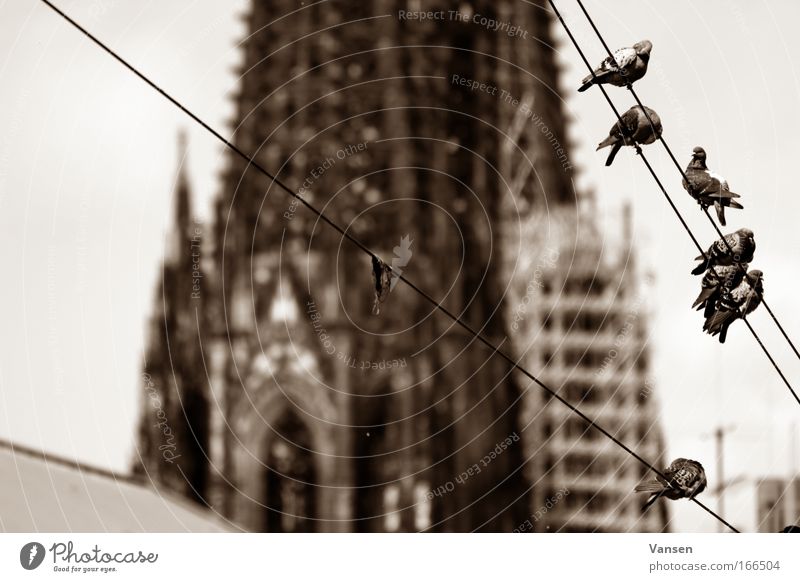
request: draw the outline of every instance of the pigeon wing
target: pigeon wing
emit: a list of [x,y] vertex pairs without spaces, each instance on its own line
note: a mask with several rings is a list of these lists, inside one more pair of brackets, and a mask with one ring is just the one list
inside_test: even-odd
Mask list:
[[617,50],[614,54],[614,60],[617,68],[622,69],[629,67],[631,64],[635,63],[638,58],[636,50],[632,48],[624,48]]

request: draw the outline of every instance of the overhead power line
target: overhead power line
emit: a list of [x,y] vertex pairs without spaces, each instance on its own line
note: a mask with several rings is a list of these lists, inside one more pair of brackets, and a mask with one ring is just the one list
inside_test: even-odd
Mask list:
[[[335,230],[371,258],[381,260],[378,256],[357,239],[347,232],[258,163],[254,159],[232,143],[127,61],[48,0],[41,1],[126,68],[158,92],[226,146],[294,198],[326,224]],[[567,400],[546,385],[507,354],[417,286],[401,273],[395,271],[394,275],[476,339],[501,357],[521,373],[539,386],[594,428],[655,474],[668,481],[666,475]],[[693,502],[734,532],[739,533],[737,529],[699,500],[692,498]]]

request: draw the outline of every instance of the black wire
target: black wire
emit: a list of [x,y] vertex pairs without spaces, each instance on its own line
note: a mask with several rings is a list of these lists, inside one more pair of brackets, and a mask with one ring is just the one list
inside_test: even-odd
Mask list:
[[[707,259],[706,253],[700,245],[683,217],[666,190],[641,149],[637,147],[637,152],[644,162],[677,217],[705,260]],[[774,359],[771,355],[753,327],[748,323],[748,327],[754,337],[798,404],[800,405],[800,398]],[[548,0],[555,13],[587,67],[594,77],[594,70],[577,41],[552,0]],[[620,128],[625,128],[619,113],[602,84],[596,84],[602,93],[617,117]],[[637,101],[653,127],[653,122],[646,110],[637,97]],[[731,253],[732,249],[717,227],[717,230]],[[682,170],[670,150],[670,155],[683,175]],[[660,135],[659,140],[669,149]],[[602,37],[600,38],[607,50],[609,50]],[[599,32],[592,21],[592,25],[599,36]],[[711,220],[716,229],[716,224]],[[588,15],[584,7],[584,13]],[[741,318],[746,321],[746,317]]]
[[[251,157],[237,147],[148,78],[48,0],[40,0],[124,66],[158,92],[238,155],[284,190],[348,240],[374,259],[381,260],[377,255],[331,220],[259,164]],[[667,476],[597,423],[525,369],[504,352],[447,309],[400,273],[394,272],[396,276],[443,313],[498,355],[588,423],[657,475],[668,481]],[[697,499],[692,500],[733,531],[739,534],[738,530]]]
[[[800,353],[791,339],[769,306],[763,294],[754,289],[759,296],[763,305],[797,357],[800,359]],[[614,60],[613,54],[591,16],[581,0],[577,0],[577,2],[611,59]],[[659,140],[683,178],[685,184],[689,183],[688,177],[662,135],[658,135]],[[784,380],[795,398],[800,405],[800,399],[793,389],[789,385],[780,369],[779,369],[759,338],[751,326],[751,330],[759,344]],[[708,212],[708,206],[703,206],[704,213],[719,236],[727,247],[729,252],[733,254],[732,248],[717,224]],[[652,121],[640,98],[633,87],[632,83],[627,83],[627,87],[640,107],[641,107],[652,127]],[[746,274],[746,270],[742,265],[737,263],[738,268]]]

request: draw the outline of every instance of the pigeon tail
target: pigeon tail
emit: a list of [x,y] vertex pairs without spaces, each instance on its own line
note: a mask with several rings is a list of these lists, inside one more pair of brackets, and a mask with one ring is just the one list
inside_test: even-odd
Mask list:
[[582,85],[578,88],[578,92],[584,92],[594,84],[594,79],[591,75],[582,81]]
[[650,498],[644,505],[642,508],[642,512],[646,510],[657,501],[666,490],[667,489],[662,489],[661,491],[653,494]]
[[722,189],[711,192],[703,192],[702,195],[710,199],[728,200],[732,198],[740,198],[741,196],[735,193],[725,190]]
[[599,151],[599,150],[617,143],[619,138],[614,135],[609,135],[602,141],[598,145],[595,151]]
[[705,302],[713,295],[715,288],[703,288],[693,304],[692,303],[692,308],[697,307],[698,310],[703,309]]
[[719,342],[724,345],[727,336],[727,332],[729,327],[729,324],[725,325],[723,325],[719,335]]
[[709,259],[705,258],[702,255],[695,258],[695,260],[701,260],[701,263],[694,268],[691,272],[694,275],[700,275],[704,273],[708,269],[709,265]]
[[726,222],[724,212],[724,207],[719,201],[715,201],[714,204],[717,216],[721,226],[726,226]]
[[664,488],[664,484],[656,480],[652,480],[640,484],[635,487],[634,492],[648,492],[653,493],[662,491]]
[[622,147],[622,143],[617,141],[613,146],[610,152],[606,161],[605,166],[611,166],[616,156]]
[[738,312],[734,311],[716,311],[711,317],[707,319],[704,326],[704,330],[713,335],[720,333],[738,316]]

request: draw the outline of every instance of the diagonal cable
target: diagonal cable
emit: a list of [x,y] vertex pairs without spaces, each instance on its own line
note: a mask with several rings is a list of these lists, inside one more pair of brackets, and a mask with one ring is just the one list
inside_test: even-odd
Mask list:
[[[110,48],[48,0],[40,0],[46,5],[121,64],[154,89],[205,129],[254,168],[266,176],[324,222],[372,258],[381,259],[357,239],[351,235],[291,189],[247,154],[232,143]],[[574,413],[625,451],[643,465],[669,483],[666,475],[596,422],[520,365],[506,353],[496,346],[400,273],[394,272],[396,276],[427,301],[478,340],[509,363],[516,369],[570,409]],[[703,503],[696,499],[691,500],[734,532],[739,533],[737,529]]]

